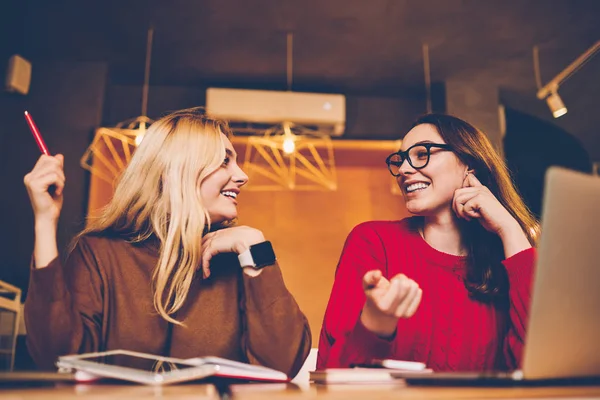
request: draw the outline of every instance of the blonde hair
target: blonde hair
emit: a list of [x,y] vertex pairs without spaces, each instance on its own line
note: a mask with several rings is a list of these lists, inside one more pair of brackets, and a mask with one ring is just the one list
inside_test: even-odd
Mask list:
[[186,298],[197,268],[201,265],[202,239],[205,229],[210,228],[210,219],[199,192],[200,185],[205,178],[221,166],[226,155],[223,135],[230,137],[231,133],[226,122],[207,117],[201,108],[193,108],[174,112],[160,119],[151,125],[118,182],[112,199],[97,218],[88,221],[88,226],[78,237],[90,233],[108,232],[126,237],[133,242],[141,242],[156,236],[160,243],[160,255],[153,274],[154,306],[158,313],[167,321],[180,325],[171,315],[181,308]]

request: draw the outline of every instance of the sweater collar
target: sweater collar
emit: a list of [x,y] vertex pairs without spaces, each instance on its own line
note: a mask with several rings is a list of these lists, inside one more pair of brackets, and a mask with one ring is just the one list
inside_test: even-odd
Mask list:
[[423,255],[424,259],[438,266],[450,268],[454,270],[465,268],[467,256],[460,256],[447,253],[438,250],[432,247],[422,236],[419,231],[418,227],[421,226],[420,222],[417,217],[413,217],[410,224],[410,230],[415,246],[419,253]]

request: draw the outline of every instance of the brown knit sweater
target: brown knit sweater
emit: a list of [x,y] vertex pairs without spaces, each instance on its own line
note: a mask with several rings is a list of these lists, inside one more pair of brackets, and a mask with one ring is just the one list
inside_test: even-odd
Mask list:
[[267,266],[258,277],[251,277],[243,273],[235,254],[222,254],[212,259],[210,279],[204,280],[199,272],[193,282],[185,303],[173,317],[186,325],[180,326],[169,323],[159,316],[153,305],[152,274],[158,259],[158,247],[155,243],[132,244],[122,239],[88,235],[81,238],[63,266],[58,258],[42,269],[32,269],[28,295],[25,305],[28,349],[38,366],[45,369],[52,368],[58,356],[69,354],[118,349],[124,349],[180,358],[187,358],[213,355],[266,366],[285,372],[292,378],[301,367],[311,348],[311,335],[308,323],[293,297],[286,288],[278,265]]

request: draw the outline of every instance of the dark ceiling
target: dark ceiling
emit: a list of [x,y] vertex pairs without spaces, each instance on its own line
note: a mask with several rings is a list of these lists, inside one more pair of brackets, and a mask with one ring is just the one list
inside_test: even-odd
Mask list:
[[[433,80],[442,81],[457,74],[489,68],[501,71],[505,65],[523,64],[532,88],[531,58],[532,46],[536,44],[541,47],[542,69],[548,79],[600,37],[600,0],[582,0],[461,0],[230,0],[62,1],[28,0],[26,12],[27,27],[25,41],[27,51],[34,57],[110,61],[112,78],[122,83],[142,82],[147,28],[150,24],[156,28],[152,64],[152,83],[164,85],[195,85],[211,81],[263,83],[285,87],[286,31],[294,32],[294,81],[302,85],[365,93],[388,92],[390,87],[415,87],[423,84],[422,43],[429,43]],[[505,76],[506,85],[510,86],[510,78]]]
[[[536,90],[532,67],[532,46],[539,45],[543,82],[548,81],[600,37],[600,0],[218,0],[151,0],[91,1],[3,0],[0,4],[5,36],[12,36],[1,47],[4,53],[19,52],[31,59],[60,59],[108,62],[111,83],[122,85],[142,83],[147,29],[151,24],[155,29],[151,74],[151,85],[201,86],[216,85],[280,89],[286,89],[286,32],[294,33],[293,89],[379,96],[391,96],[423,89],[422,43],[430,46],[432,80],[441,82],[456,77],[482,77],[497,83],[508,103],[520,104],[520,108],[545,107],[541,101],[531,106]],[[560,92],[570,109],[579,109],[583,113],[569,124],[570,129],[600,136],[596,128],[600,123],[595,95],[600,92],[600,59],[599,55],[569,81]]]

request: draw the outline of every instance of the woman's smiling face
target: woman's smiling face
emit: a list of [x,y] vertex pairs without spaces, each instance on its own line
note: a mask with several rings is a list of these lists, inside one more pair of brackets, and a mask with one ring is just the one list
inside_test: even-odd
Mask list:
[[205,178],[200,185],[200,196],[213,224],[232,220],[237,217],[237,196],[239,195],[241,187],[245,185],[248,181],[248,177],[241,169],[237,163],[237,155],[229,139],[223,135],[223,141],[225,145],[226,155],[222,165],[216,170]]
[[[467,168],[452,151],[431,147],[429,161],[425,167],[420,169],[414,169],[406,159],[399,168],[399,175],[396,180],[404,196],[406,207],[409,212],[416,215],[431,216],[450,209],[455,190],[462,186]],[[416,126],[408,132],[402,142],[402,152],[417,144],[426,143],[446,144],[433,125],[427,124],[421,124]],[[420,157],[427,157],[424,152]],[[416,160],[412,160],[414,165]]]

